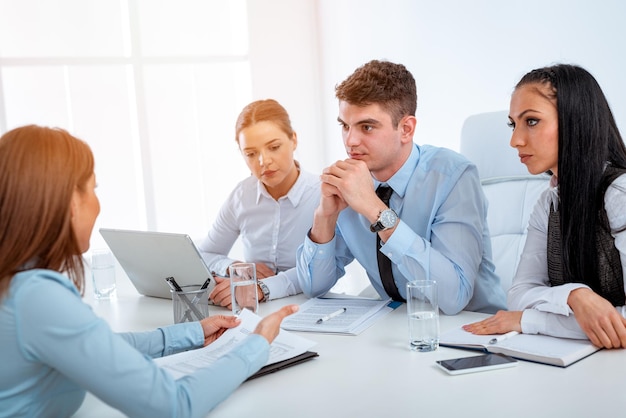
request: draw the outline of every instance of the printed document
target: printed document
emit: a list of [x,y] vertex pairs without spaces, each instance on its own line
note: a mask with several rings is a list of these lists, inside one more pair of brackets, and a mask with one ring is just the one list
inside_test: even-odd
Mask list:
[[302,304],[298,312],[286,318],[282,324],[282,328],[292,331],[304,331],[326,333],[335,333],[357,335],[370,326],[381,317],[392,311],[400,304],[390,303],[390,299],[382,300],[360,299],[341,299],[333,298],[329,299],[313,298]]
[[[205,347],[155,359],[156,363],[170,373],[177,379],[211,364],[241,341],[248,335],[253,332],[261,318],[257,315],[248,310],[243,310],[239,317],[242,321],[238,327],[229,329],[215,341]],[[304,353],[317,344],[316,343],[300,336],[281,330],[279,334],[270,347],[269,359],[267,365],[276,363],[293,358]]]

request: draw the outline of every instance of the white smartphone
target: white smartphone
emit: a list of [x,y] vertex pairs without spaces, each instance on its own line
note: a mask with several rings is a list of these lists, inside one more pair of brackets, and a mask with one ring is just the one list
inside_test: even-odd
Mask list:
[[500,354],[490,354],[492,353],[475,356],[436,361],[437,365],[449,374],[454,375],[477,372],[517,366],[518,361],[508,356]]

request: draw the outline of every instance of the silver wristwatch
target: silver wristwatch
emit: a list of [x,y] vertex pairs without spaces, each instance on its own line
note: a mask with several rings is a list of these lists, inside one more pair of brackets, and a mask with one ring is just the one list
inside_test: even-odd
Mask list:
[[398,217],[394,210],[389,208],[384,210],[380,211],[377,221],[370,226],[370,230],[373,232],[377,232],[388,229],[393,228],[396,224],[398,220]]
[[263,294],[263,302],[267,302],[269,300],[270,292],[268,287],[262,280],[258,280],[257,283],[261,290]]

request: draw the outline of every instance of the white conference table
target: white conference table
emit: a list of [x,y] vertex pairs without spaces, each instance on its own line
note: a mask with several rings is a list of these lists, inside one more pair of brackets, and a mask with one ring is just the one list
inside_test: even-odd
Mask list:
[[[436,360],[473,355],[472,351],[444,348],[429,353],[411,352],[409,348],[405,304],[357,336],[299,333],[319,344],[314,349],[320,356],[309,361],[245,383],[210,413],[210,417],[370,417],[547,417],[626,417],[626,350],[603,350],[564,369],[522,361],[517,367],[455,376],[448,375],[433,364]],[[91,287],[87,286],[85,299],[98,315],[106,319],[114,331],[142,331],[173,323],[171,300],[139,296],[126,277],[118,275],[118,296],[116,300],[98,301],[91,298]],[[122,417],[121,413],[89,394],[75,417]],[[456,316],[440,316],[441,331],[483,318],[482,314],[463,312]],[[259,314],[263,316],[288,303],[301,303],[307,299],[299,295],[260,305]],[[224,308],[210,307],[210,315],[230,312]]]

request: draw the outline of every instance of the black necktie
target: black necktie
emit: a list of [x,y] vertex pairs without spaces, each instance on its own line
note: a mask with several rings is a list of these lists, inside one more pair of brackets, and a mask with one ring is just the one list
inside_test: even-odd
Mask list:
[[[378,265],[382,283],[385,290],[388,295],[391,296],[394,301],[399,301],[404,302],[405,300],[399,293],[393,277],[391,260],[380,251],[381,243],[380,235],[377,232],[377,251],[376,249]],[[376,191],[377,196],[389,207],[389,201],[393,191],[392,187],[380,185]]]

